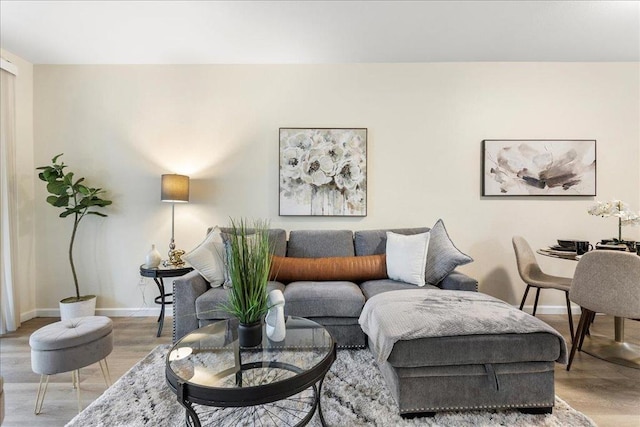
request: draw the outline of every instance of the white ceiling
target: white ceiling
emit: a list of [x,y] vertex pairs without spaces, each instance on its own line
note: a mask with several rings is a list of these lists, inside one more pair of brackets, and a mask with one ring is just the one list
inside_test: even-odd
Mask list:
[[415,2],[393,1],[254,1],[242,2],[186,1],[22,1],[0,0],[0,25],[1,47],[35,64],[174,64],[412,62],[459,61],[640,61],[640,1],[431,1]]

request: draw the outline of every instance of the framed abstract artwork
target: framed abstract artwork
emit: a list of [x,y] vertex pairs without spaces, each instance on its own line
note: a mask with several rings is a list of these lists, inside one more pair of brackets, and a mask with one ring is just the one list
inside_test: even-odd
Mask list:
[[279,128],[279,215],[287,216],[367,216],[367,128]]
[[596,196],[596,140],[483,140],[483,165],[482,196]]

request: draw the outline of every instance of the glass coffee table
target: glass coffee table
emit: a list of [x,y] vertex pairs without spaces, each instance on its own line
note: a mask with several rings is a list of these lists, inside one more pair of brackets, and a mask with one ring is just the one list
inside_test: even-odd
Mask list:
[[166,361],[166,378],[168,384],[186,410],[186,425],[191,426],[211,425],[222,426],[268,426],[304,426],[310,421],[317,408],[321,424],[325,426],[320,400],[322,385],[325,376],[336,358],[336,342],[324,327],[308,319],[290,316],[286,320],[286,337],[282,342],[269,341],[263,326],[263,343],[256,347],[240,347],[238,340],[238,323],[236,319],[223,320],[193,331],[177,342],[169,351]]

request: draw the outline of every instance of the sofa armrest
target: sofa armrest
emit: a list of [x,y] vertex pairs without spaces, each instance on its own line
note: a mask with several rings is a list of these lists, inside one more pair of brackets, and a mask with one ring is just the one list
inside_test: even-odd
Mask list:
[[196,299],[207,291],[209,284],[197,271],[193,271],[183,276],[178,278],[173,281],[173,342],[174,343],[188,333],[199,327],[196,312]]
[[446,290],[454,290],[477,291],[478,289],[478,282],[474,279],[462,273],[457,271],[453,271],[448,275],[440,282],[438,286]]

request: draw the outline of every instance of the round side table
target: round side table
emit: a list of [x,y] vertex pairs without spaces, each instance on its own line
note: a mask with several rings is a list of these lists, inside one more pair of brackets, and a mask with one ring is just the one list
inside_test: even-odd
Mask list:
[[167,267],[161,266],[153,268],[146,268],[143,264],[140,267],[140,276],[152,278],[156,284],[160,293],[160,295],[154,299],[155,303],[161,305],[161,310],[157,322],[159,323],[158,328],[157,337],[160,337],[162,332],[165,313],[165,305],[173,304],[173,300],[167,300],[166,297],[172,297],[173,293],[166,293],[163,278],[179,277],[192,271],[194,269],[188,266],[180,267]]

